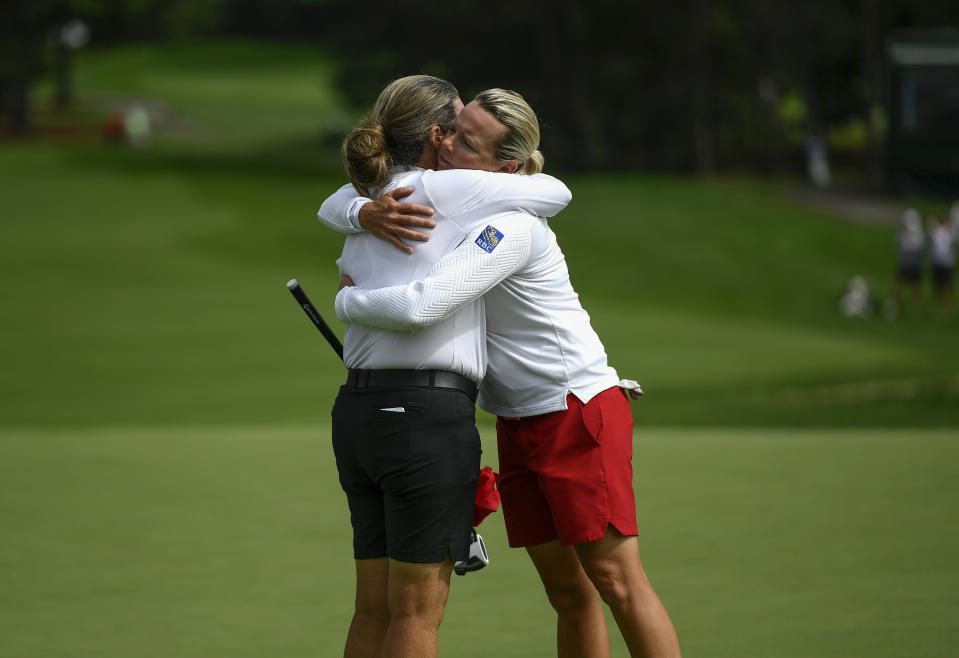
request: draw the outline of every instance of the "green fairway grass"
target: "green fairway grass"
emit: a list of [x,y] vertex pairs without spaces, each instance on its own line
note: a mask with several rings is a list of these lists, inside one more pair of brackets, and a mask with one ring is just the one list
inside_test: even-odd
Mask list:
[[[334,656],[340,652],[351,610],[353,580],[349,522],[330,453],[328,425],[296,428],[287,426],[43,429],[0,431],[0,517],[5,521],[0,556],[0,654],[5,658],[98,657]],[[959,569],[955,564],[959,530],[953,522],[958,501],[959,443],[945,430],[774,430],[640,428],[637,434],[635,466],[643,563],[676,624],[687,657],[763,656],[768,658],[950,656],[959,640]],[[493,562],[487,570],[455,580],[440,638],[442,655],[526,657],[554,655],[554,617],[524,552],[507,549],[500,512],[481,525]],[[485,433],[486,463],[496,465],[492,434]],[[614,629],[614,656],[627,655]]]

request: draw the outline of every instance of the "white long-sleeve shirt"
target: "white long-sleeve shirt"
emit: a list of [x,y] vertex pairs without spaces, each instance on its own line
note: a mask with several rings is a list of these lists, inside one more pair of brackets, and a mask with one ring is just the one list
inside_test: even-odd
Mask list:
[[428,277],[401,285],[371,290],[361,286],[344,288],[336,297],[336,312],[342,321],[395,330],[411,330],[446,321],[485,296],[488,368],[480,388],[479,405],[490,413],[510,417],[524,417],[565,409],[567,393],[572,393],[584,403],[603,390],[622,383],[614,369],[608,366],[605,350],[571,284],[565,258],[545,220],[518,213],[502,213],[476,229],[433,268]]
[[[348,234],[341,258],[337,261],[341,274],[349,275],[358,286],[373,288],[402,284],[426,276],[434,265],[469,233],[490,216],[506,210],[520,210],[543,216],[553,216],[569,203],[571,195],[563,183],[548,175],[525,176],[469,170],[430,171],[417,168],[395,168],[380,194],[405,185],[416,190],[406,200],[434,207],[436,224],[427,243],[418,244],[411,256],[365,232]],[[421,331],[393,331],[383,328],[348,324],[344,337],[344,361],[349,368],[401,368],[450,370],[478,382],[485,376],[487,364],[486,323],[483,299],[477,298],[460,306],[459,312],[447,316]],[[324,203],[317,215],[322,223],[342,231],[354,230],[350,218],[366,200],[358,197],[352,186],[345,186]]]

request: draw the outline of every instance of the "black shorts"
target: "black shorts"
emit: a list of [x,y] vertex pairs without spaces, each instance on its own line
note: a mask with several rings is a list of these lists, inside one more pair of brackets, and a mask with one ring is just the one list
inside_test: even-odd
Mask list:
[[342,386],[332,412],[333,446],[341,485],[347,495],[354,533],[354,555],[356,559],[387,557],[410,563],[443,562],[449,555],[454,561],[467,559],[481,455],[481,441],[475,426],[475,408],[473,400],[461,391],[444,388],[413,388],[389,389]]
[[954,278],[954,267],[946,265],[942,265],[934,264],[932,267],[932,277],[935,289],[947,289],[952,286]]
[[898,272],[898,275],[901,281],[913,284],[918,284],[921,280],[921,267],[917,264],[915,265],[901,265]]

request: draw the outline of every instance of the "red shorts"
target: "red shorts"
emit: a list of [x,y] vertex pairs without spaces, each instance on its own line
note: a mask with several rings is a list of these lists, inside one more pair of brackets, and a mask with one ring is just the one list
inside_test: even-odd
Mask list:
[[567,410],[518,419],[498,418],[497,429],[500,476],[498,482],[510,547],[532,546],[557,539],[565,546],[600,540],[610,524],[625,536],[638,535],[632,477],[632,435],[633,421],[628,400],[621,389],[614,387],[595,396],[585,405],[571,393],[567,398]]

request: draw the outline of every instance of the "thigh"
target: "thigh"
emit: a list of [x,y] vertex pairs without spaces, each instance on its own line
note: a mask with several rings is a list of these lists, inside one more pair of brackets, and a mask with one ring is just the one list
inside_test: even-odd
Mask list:
[[389,579],[389,563],[387,558],[377,558],[375,559],[361,559],[355,560],[356,576],[356,611],[382,617],[388,617],[388,608],[387,603]]
[[632,483],[632,418],[628,401],[620,389],[612,388],[595,396],[585,406],[572,394],[561,423],[539,437],[541,443],[531,463],[539,476],[539,484],[549,502],[560,541],[569,545],[598,540],[602,537],[611,523],[624,534],[636,534],[635,501]]
[[632,585],[648,580],[641,562],[637,536],[624,536],[611,526],[601,539],[575,546],[576,553],[586,573],[595,581],[605,579]]
[[570,546],[563,546],[557,539],[545,543],[525,547],[548,593],[578,591],[588,592],[595,590],[585,573],[575,549]]
[[356,392],[346,387],[342,387],[334,405],[332,413],[332,443],[340,484],[346,495],[353,529],[354,558],[361,560],[386,557],[387,553],[385,526],[384,496],[373,476],[368,470],[364,453],[369,431],[365,424],[369,414],[370,401],[368,396]]
[[410,616],[418,616],[428,611],[442,613],[449,595],[452,562],[448,560],[436,563],[410,563],[389,559],[389,570],[388,603],[391,615],[395,617]]
[[475,427],[475,408],[471,399],[462,392],[449,389],[359,389],[346,386],[341,388],[333,410],[333,446],[341,485],[347,495],[354,532],[354,557],[363,559],[388,556],[408,562],[440,562],[449,554],[459,561],[467,558],[482,443]]
[[445,388],[411,392],[394,400],[403,411],[379,412],[392,415],[387,419],[379,417],[378,422],[388,421],[389,428],[380,432],[387,440],[378,445],[369,466],[384,494],[385,528],[389,556],[402,562],[423,563],[441,562],[451,555],[455,561],[467,559],[481,453],[480,437],[475,427],[475,408],[469,397],[458,391]]
[[497,419],[497,441],[499,468],[497,487],[501,497],[502,507],[509,545],[513,547],[526,547],[543,544],[557,538],[550,505],[539,486],[537,473],[527,466],[519,434],[527,421]]

